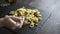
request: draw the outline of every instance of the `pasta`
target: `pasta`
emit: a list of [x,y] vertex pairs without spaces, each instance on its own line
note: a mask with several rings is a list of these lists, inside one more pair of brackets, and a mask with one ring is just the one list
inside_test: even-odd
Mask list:
[[26,17],[24,21],[24,25],[31,25],[28,27],[32,28],[37,25],[38,25],[38,23],[41,19],[42,21],[42,18],[40,12],[36,9],[26,9],[25,7],[21,7],[23,8],[20,8],[15,11],[12,11],[9,13],[15,16],[19,16],[17,17],[21,16],[25,16]]

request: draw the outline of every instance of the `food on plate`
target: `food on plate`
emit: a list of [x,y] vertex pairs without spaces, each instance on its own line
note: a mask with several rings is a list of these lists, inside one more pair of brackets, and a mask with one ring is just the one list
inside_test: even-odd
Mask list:
[[24,16],[25,16],[24,25],[29,25],[30,28],[32,28],[36,26],[37,24],[38,26],[38,22],[43,19],[42,18],[42,17],[40,12],[36,9],[30,9],[23,7],[21,8],[20,8],[14,11],[11,11],[10,14],[12,14],[14,16],[19,16],[17,17]]
[[35,23],[32,21],[31,20],[30,27],[31,28],[33,28]]

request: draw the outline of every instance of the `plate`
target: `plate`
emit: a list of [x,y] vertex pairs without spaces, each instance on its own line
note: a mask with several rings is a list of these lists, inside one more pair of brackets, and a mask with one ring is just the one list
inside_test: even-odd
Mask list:
[[[38,26],[33,28],[33,29],[28,28],[28,26],[25,26],[21,29],[12,30],[18,34],[37,34],[38,30],[40,30],[44,24],[47,19],[49,18],[50,14],[50,13],[39,8],[40,9],[36,8],[41,12],[42,18],[42,19],[38,24]],[[27,8],[33,9],[37,7],[28,6],[30,5],[26,4],[23,4],[25,3],[17,2],[19,3],[15,3],[9,6],[5,7],[4,6],[0,13],[1,16],[0,17],[5,17],[3,16],[9,14],[10,11],[15,10],[21,7],[25,6]],[[9,28],[8,30],[10,31]]]

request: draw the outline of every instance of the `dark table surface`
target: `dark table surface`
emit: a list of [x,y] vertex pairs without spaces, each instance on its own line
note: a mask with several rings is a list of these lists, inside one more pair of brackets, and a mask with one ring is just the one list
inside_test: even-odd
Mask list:
[[50,18],[48,18],[41,30],[39,30],[37,34],[60,34],[60,0],[38,0],[40,1],[40,5],[39,6],[44,10],[50,13],[51,13],[51,14]]
[[[40,10],[42,15],[45,15],[41,17],[43,18],[43,21],[41,21],[42,22],[42,25],[44,23],[44,25],[41,27],[41,29],[39,29],[37,33],[34,34],[60,34],[60,19],[59,18],[60,18],[60,0],[34,0],[33,2],[29,3],[30,6],[34,7]],[[4,10],[6,10],[7,9],[8,11],[9,11],[13,9],[13,7],[12,6],[17,7],[18,8],[16,3],[15,6],[14,5],[11,5],[9,8],[11,8],[11,9],[8,10],[8,8],[6,8]],[[20,3],[19,0],[18,3]],[[14,8],[14,11],[16,8]],[[18,6],[20,6],[20,4]],[[2,12],[4,12],[3,10]],[[1,16],[2,14],[0,14]],[[12,8],[11,7],[12,7]],[[39,25],[40,26],[40,25]],[[26,33],[25,33],[26,34]],[[28,34],[28,33],[27,33]]]

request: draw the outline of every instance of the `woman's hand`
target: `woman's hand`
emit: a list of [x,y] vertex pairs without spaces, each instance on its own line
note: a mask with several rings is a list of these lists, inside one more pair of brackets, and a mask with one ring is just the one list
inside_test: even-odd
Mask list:
[[3,26],[13,29],[20,28],[24,25],[23,24],[25,17],[23,16],[24,17],[20,17],[10,16],[6,16],[2,21]]

